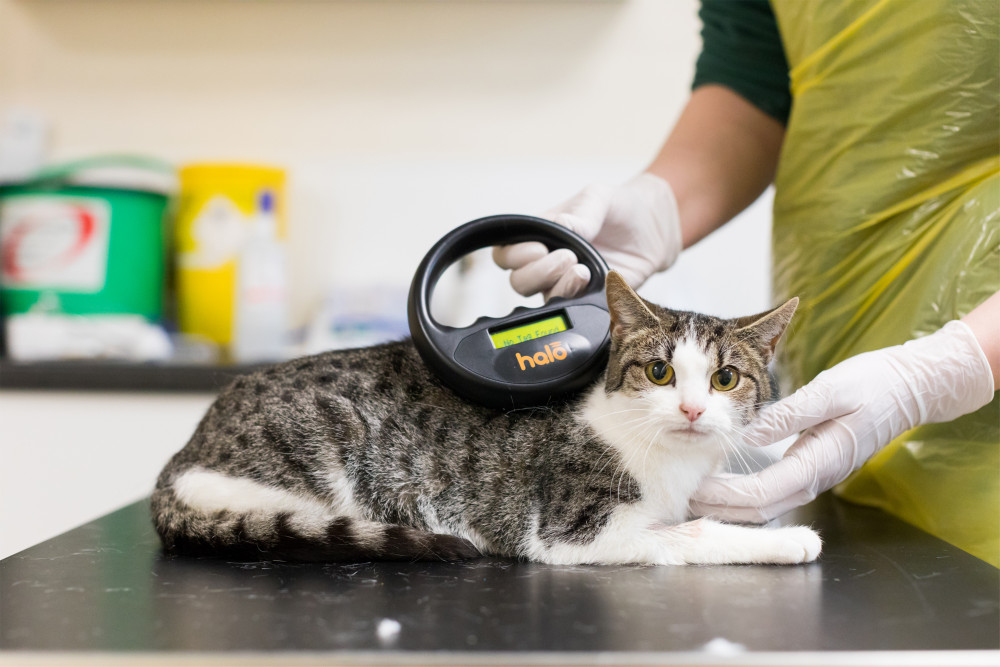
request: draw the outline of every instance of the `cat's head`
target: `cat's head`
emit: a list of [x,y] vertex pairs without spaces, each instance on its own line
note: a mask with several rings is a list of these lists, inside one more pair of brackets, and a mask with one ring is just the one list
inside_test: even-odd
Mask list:
[[765,403],[771,400],[774,390],[767,366],[774,354],[775,347],[796,309],[798,299],[794,298],[774,309],[751,316],[729,319],[663,308],[640,298],[616,272],[610,272],[606,284],[607,299],[611,318],[611,349],[605,387],[607,394],[619,393],[639,399],[665,431],[693,438],[729,433],[749,423]]

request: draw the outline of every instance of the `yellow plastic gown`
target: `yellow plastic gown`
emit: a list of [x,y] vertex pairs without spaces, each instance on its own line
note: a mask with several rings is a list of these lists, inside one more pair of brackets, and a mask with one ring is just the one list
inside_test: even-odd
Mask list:
[[[960,318],[1000,288],[1000,4],[995,0],[850,0],[772,0],[789,63],[793,104],[776,184],[773,251],[775,300],[797,295],[803,300],[783,349],[782,368],[791,390],[845,358],[931,333],[950,320]],[[837,490],[844,498],[884,509],[1000,567],[1000,406],[996,397],[987,407],[953,422],[914,429],[894,441]]]

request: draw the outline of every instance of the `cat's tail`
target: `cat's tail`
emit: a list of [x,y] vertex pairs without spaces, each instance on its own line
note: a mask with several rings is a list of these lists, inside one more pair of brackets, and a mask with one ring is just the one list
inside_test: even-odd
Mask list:
[[162,478],[152,496],[151,505],[153,522],[168,553],[209,556],[240,561],[273,560],[307,562],[357,562],[369,560],[429,560],[452,561],[478,557],[482,554],[471,542],[456,536],[428,532],[408,526],[389,524],[320,512],[308,507],[246,508],[237,503],[231,508],[214,507],[209,510],[195,507],[181,499],[172,484],[164,484]]

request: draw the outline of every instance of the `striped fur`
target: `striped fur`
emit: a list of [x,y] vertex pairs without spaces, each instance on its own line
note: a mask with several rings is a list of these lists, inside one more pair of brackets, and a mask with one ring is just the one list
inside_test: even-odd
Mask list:
[[[374,559],[457,560],[487,554],[561,563],[802,562],[816,557],[820,544],[812,532],[764,531],[707,522],[687,523],[687,500],[704,477],[718,468],[741,426],[751,420],[772,391],[766,367],[795,303],[753,317],[730,320],[663,309],[638,298],[616,274],[609,275],[607,291],[612,317],[612,349],[606,376],[581,396],[540,408],[505,412],[467,402],[442,385],[425,367],[410,341],[296,359],[239,379],[220,394],[185,447],[172,458],[159,477],[152,499],[153,520],[168,553],[207,555],[238,560],[353,561]],[[732,391],[714,393],[708,388],[709,376],[724,364],[738,368],[744,381]],[[677,366],[675,382],[668,386],[651,385],[643,369],[656,359]],[[704,402],[704,414],[692,423],[684,415],[694,400]]]

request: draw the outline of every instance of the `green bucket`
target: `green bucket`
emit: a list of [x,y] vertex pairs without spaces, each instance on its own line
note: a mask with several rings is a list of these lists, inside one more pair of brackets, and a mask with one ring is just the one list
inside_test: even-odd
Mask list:
[[156,322],[163,314],[167,237],[163,223],[175,170],[165,163],[145,158],[113,156],[89,159],[44,170],[28,182],[0,185],[0,306],[3,316],[27,312],[33,308],[77,315],[106,314],[136,314]]

